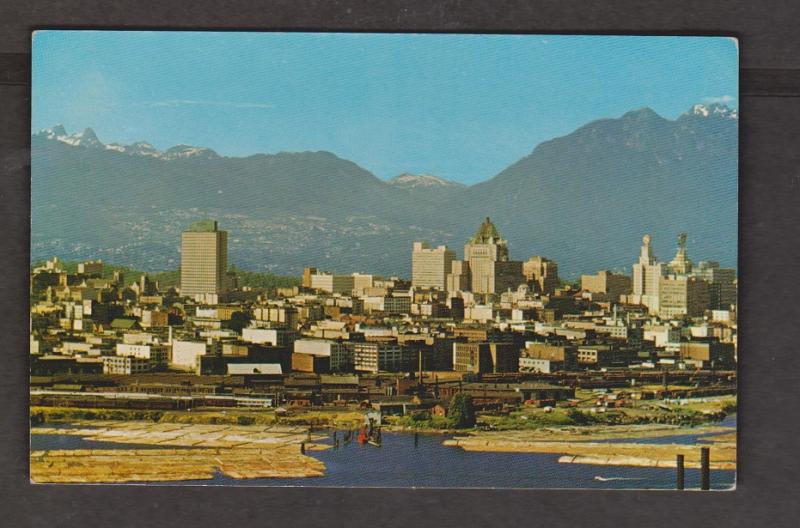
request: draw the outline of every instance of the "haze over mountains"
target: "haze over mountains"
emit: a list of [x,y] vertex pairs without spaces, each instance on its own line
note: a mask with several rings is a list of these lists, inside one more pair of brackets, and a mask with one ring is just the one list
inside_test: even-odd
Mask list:
[[104,144],[91,129],[72,135],[59,126],[32,135],[32,262],[55,255],[68,260],[95,258],[154,272],[178,267],[180,232],[193,220],[213,216],[229,234],[229,262],[240,268],[298,275],[305,264],[340,272],[359,271],[410,276],[410,248],[414,239],[450,245],[460,256],[464,243],[486,216],[490,216],[509,243],[512,259],[523,260],[536,253],[557,260],[562,276],[570,277],[603,269],[627,269],[636,258],[643,233],[651,233],[658,256],[668,261],[674,252],[676,234],[687,230],[689,258],[721,261],[725,266],[737,265],[737,185],[738,117],[736,111],[717,104],[695,106],[675,120],[664,119],[648,108],[631,111],[618,118],[593,121],[570,134],[539,144],[532,152],[489,179],[469,187],[427,174],[403,174],[385,182],[355,163],[326,152],[259,154],[243,158],[223,157],[209,148],[180,145],[161,152],[144,141],[130,145]]

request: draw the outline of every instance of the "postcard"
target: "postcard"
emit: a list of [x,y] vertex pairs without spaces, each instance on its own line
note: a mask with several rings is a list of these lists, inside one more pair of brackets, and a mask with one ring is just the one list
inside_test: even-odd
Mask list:
[[34,483],[342,487],[645,489],[728,490],[736,486],[737,371],[738,41],[726,37],[41,30],[32,36],[30,328],[30,479]]

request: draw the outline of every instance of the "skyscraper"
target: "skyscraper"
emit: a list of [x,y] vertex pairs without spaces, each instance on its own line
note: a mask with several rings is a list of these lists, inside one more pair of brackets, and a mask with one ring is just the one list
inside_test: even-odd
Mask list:
[[412,286],[426,288],[436,288],[445,290],[447,286],[447,275],[451,270],[451,264],[455,257],[455,253],[445,246],[439,246],[435,248],[430,248],[426,242],[414,242],[412,253]]
[[515,289],[525,281],[522,272],[522,262],[509,260],[507,241],[501,237],[488,216],[478,229],[475,234],[467,243],[464,250],[464,260],[469,263],[469,269],[471,276],[471,291],[477,293],[486,293],[491,294],[503,292],[510,288]]
[[693,275],[705,281],[709,284],[710,305],[711,309],[718,309],[727,310],[737,303],[737,299],[736,270],[731,268],[721,268],[718,262],[712,261],[701,261],[691,270]]
[[203,220],[192,223],[187,230],[182,233],[181,246],[181,295],[190,296],[209,294],[221,294],[227,291],[226,277],[227,267],[227,232],[218,230],[217,222],[213,220]]
[[633,265],[633,297],[635,301],[648,307],[651,313],[656,313],[658,310],[661,277],[665,275],[663,264],[658,262],[651,248],[651,239],[650,235],[644,235],[638,262]]

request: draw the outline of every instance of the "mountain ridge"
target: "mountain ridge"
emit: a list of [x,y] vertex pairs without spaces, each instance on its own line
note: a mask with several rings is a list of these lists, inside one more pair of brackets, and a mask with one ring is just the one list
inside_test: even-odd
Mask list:
[[[325,150],[287,151],[280,151],[273,153],[256,153],[245,156],[222,156],[210,147],[197,146],[180,143],[161,151],[145,140],[127,144],[113,142],[106,144],[101,142],[93,129],[89,126],[82,132],[69,134],[62,123],[49,127],[32,134],[32,137],[42,137],[59,141],[72,146],[83,147],[99,147],[128,154],[145,156],[168,160],[187,158],[196,156],[210,158],[246,159],[256,157],[313,153],[324,153],[339,157],[334,153]],[[570,135],[598,123],[631,120],[655,119],[676,122],[686,118],[701,116],[738,120],[738,110],[732,109],[723,103],[712,103],[708,104],[696,104],[673,120],[663,117],[649,107],[642,107],[628,111],[618,118],[600,118],[590,121],[573,131]],[[408,187],[419,186],[450,186],[471,187],[488,181],[497,175],[470,185],[446,179],[427,173],[416,174],[405,172],[386,180],[380,180],[394,185],[412,183],[417,185],[403,185]],[[565,137],[559,136],[542,142],[535,146],[533,150],[552,141]]]
[[536,253],[556,259],[565,276],[631,265],[643,233],[650,232],[662,254],[672,250],[670,242],[679,231],[690,232],[689,250],[700,257],[736,264],[737,112],[721,105],[696,105],[674,120],[665,119],[648,108],[629,111],[619,117],[594,120],[566,135],[539,143],[529,153],[488,179],[467,187],[432,175],[405,175],[406,185],[381,179],[354,162],[325,151],[284,152],[236,157],[220,156],[209,148],[177,145],[170,156],[141,141],[130,145],[102,144],[93,132],[68,135],[61,125],[32,135],[32,259],[51,257],[120,259],[139,269],[172,269],[179,258],[180,231],[199,215],[216,217],[229,233],[231,262],[251,270],[298,274],[305,264],[340,272],[357,271],[409,275],[411,241],[423,240],[460,249],[482,218],[491,215],[510,244],[513,259],[522,260]]

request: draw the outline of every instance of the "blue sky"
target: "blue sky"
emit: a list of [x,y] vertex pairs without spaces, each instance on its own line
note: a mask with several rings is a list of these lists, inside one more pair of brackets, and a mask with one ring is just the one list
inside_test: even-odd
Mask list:
[[469,184],[488,179],[547,139],[563,135],[594,119],[619,116],[629,110],[648,106],[666,118],[674,118],[696,103],[721,101],[738,108],[738,49],[733,39],[693,37],[603,37],[599,36],[360,34],[77,31],[37,31],[33,39],[32,130],[63,124],[70,133],[92,127],[103,142],[131,143],[143,139],[162,149],[181,143],[210,147],[223,155],[240,156],[263,152],[326,150],[353,161],[384,179],[406,172],[425,172]]

